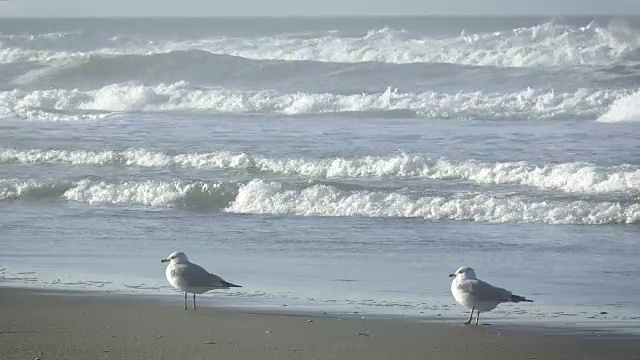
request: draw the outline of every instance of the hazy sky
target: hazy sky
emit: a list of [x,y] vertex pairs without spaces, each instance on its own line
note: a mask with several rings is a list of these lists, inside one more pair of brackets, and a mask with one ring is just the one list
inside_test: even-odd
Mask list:
[[59,17],[64,16],[68,17],[141,16],[275,16],[298,15],[312,16],[329,15],[403,15],[458,14],[475,15],[479,14],[520,15],[532,14],[555,15],[587,14],[591,15],[604,14],[640,14],[640,0],[319,0],[125,0],[0,0],[0,17]]

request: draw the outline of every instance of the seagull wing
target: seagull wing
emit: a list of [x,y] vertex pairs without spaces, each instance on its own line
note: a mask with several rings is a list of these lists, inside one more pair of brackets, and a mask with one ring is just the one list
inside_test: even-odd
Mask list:
[[496,287],[488,283],[481,280],[473,279],[475,280],[463,280],[458,285],[458,289],[471,295],[481,301],[492,301],[507,302],[512,301],[512,293],[509,291],[503,288]]
[[189,287],[201,287],[224,288],[229,287],[228,283],[218,276],[210,273],[200,266],[190,262],[189,264],[179,265],[174,269],[174,275],[182,278]]

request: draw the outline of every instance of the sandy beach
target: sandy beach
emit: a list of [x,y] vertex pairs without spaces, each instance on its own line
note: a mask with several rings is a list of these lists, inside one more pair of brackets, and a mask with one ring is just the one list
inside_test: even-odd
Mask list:
[[0,291],[0,351],[3,359],[263,359],[590,359],[640,359],[640,342],[627,336],[560,335],[539,329],[526,330],[499,326],[463,326],[458,324],[410,319],[367,319],[356,315],[292,313],[272,313],[242,309],[213,308],[202,306],[196,311],[182,311],[179,295],[175,303],[148,296],[134,296],[73,292],[57,292],[3,287]]

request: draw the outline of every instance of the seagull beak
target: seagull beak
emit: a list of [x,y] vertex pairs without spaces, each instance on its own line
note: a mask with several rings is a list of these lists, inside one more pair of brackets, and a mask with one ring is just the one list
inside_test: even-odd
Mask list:
[[456,274],[452,273],[447,276],[451,278],[453,277],[456,277]]
[[171,261],[167,258],[163,259],[162,258],[161,263],[163,263]]

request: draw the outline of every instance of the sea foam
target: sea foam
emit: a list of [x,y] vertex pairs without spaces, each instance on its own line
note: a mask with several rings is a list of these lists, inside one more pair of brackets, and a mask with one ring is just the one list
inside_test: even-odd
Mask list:
[[615,122],[640,121],[640,91],[614,101],[611,105],[608,111],[598,118],[598,122],[607,122],[611,123]]
[[443,158],[432,158],[422,155],[398,154],[393,156],[311,159],[298,158],[280,159],[242,153],[220,152],[170,154],[142,149],[131,149],[119,151],[56,150],[0,148],[0,163],[25,163],[36,164],[63,163],[77,165],[113,165],[158,168],[168,167],[211,168],[303,176],[316,179],[391,178],[415,178],[449,181],[463,180],[478,184],[509,184],[527,186],[539,189],[589,193],[631,192],[640,193],[640,167],[628,164],[607,167],[581,162],[537,165],[525,162],[485,162],[474,160],[454,160]]
[[476,194],[464,193],[416,197],[397,191],[342,190],[335,186],[322,184],[308,184],[301,188],[290,188],[281,183],[256,179],[243,183],[229,183],[194,181],[130,181],[113,183],[85,179],[76,181],[4,180],[0,186],[0,201],[39,200],[43,199],[72,201],[90,206],[143,206],[155,208],[193,208],[203,211],[227,212],[231,213],[306,216],[401,218],[420,218],[428,220],[446,220],[503,223],[590,224],[633,224],[640,222],[640,204],[605,201],[538,200],[521,196]]
[[413,198],[405,194],[361,191],[347,192],[325,185],[315,185],[302,190],[285,190],[280,183],[255,180],[240,187],[238,196],[225,211],[239,213],[314,216],[356,216],[379,217],[422,218],[429,220],[457,220],[502,223],[592,224],[637,223],[640,219],[640,204],[625,205],[613,202],[561,201],[534,201],[520,197],[464,194]]
[[411,111],[418,116],[437,119],[544,119],[597,118],[605,111],[608,105],[630,93],[624,89],[579,89],[574,92],[557,92],[551,89],[526,89],[511,93],[469,92],[449,93],[432,91],[416,93],[389,88],[377,93],[338,94],[328,93],[281,93],[274,90],[249,90],[245,91],[222,88],[205,88],[192,86],[182,81],[174,83],[151,86],[133,83],[112,84],[94,90],[62,89],[0,91],[0,117],[33,118],[43,120],[73,120],[79,117],[84,118],[106,117],[114,112],[131,111],[199,111],[246,114],[264,114],[275,113],[289,115],[334,113]]
[[320,34],[305,37],[284,35],[261,37],[232,37],[220,36],[180,41],[127,41],[128,36],[114,37],[113,47],[103,48],[82,52],[55,52],[14,47],[0,49],[0,63],[7,63],[27,61],[47,64],[53,60],[66,59],[85,59],[94,55],[148,55],[196,49],[218,54],[232,55],[259,60],[346,62],[427,63],[447,63],[478,66],[515,67],[563,66],[586,65],[608,65],[616,63],[637,63],[636,52],[640,46],[638,30],[618,25],[599,26],[592,23],[587,26],[578,27],[549,22],[537,25],[504,31],[469,34],[463,33],[458,36],[439,38],[411,34],[406,31],[387,28],[375,29],[359,35],[343,36],[339,34]]

